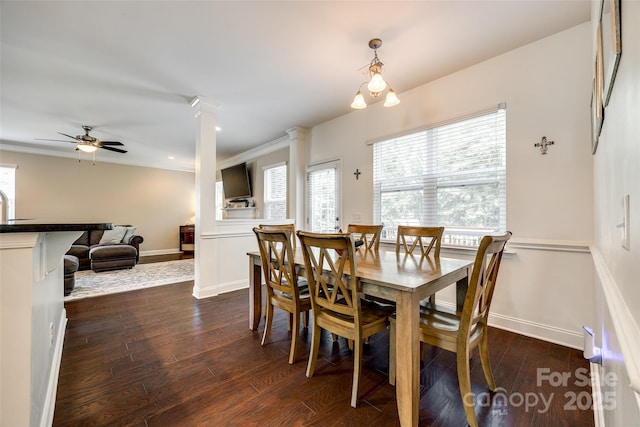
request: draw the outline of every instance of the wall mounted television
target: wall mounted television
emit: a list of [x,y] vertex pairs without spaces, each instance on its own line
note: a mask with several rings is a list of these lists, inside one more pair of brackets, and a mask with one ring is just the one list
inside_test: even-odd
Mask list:
[[246,163],[242,163],[221,170],[223,189],[225,198],[240,201],[252,197],[252,192],[250,176]]

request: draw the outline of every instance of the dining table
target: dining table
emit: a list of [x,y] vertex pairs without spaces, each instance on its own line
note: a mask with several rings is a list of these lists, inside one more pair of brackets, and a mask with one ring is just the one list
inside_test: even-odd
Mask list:
[[[364,294],[395,302],[396,308],[396,358],[397,362],[396,383],[396,396],[399,418],[401,426],[417,426],[419,417],[420,346],[419,342],[420,302],[436,292],[454,284],[456,288],[456,304],[458,312],[462,310],[473,262],[469,260],[441,257],[414,255],[400,252],[359,248],[355,253],[357,278]],[[249,330],[257,330],[262,316],[262,267],[259,251],[247,252],[249,259]],[[298,248],[294,253],[294,260],[298,274],[305,275],[302,250]]]

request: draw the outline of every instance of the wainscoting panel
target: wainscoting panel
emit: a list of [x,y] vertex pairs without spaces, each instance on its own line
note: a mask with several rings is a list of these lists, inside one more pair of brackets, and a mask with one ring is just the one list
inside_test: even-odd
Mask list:
[[[599,386],[593,386],[594,401],[604,403],[601,407],[594,408],[598,418],[604,420],[605,425],[636,425],[640,417],[640,329],[634,318],[630,308],[623,297],[598,248],[592,247],[591,251],[597,275],[596,280],[599,286],[596,290],[599,304],[599,311],[602,317],[596,326],[598,335],[596,343],[602,347],[602,365],[592,370],[593,375],[600,379]],[[607,401],[615,402],[615,408],[606,405]]]

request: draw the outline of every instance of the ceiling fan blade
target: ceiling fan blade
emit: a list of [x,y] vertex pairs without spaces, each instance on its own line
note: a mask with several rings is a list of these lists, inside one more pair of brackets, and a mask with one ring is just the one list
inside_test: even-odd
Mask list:
[[60,134],[69,138],[74,139],[72,140],[77,140],[77,138],[73,136],[63,133],[57,132]]
[[35,138],[35,140],[52,141],[59,142],[63,142],[74,143],[74,144],[78,142],[76,141],[59,140],[55,139],[49,139]]
[[125,150],[120,149],[111,147],[109,146],[99,146],[100,148],[120,153],[127,153],[127,151]]
[[99,141],[97,142],[101,145],[108,145],[123,146],[124,144],[120,142],[116,141]]

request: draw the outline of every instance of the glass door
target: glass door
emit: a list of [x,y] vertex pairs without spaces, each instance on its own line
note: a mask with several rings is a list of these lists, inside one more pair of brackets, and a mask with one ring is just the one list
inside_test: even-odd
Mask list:
[[314,232],[330,233],[339,231],[340,226],[340,202],[341,198],[340,189],[340,172],[339,161],[332,161],[310,166],[307,170],[307,229]]

